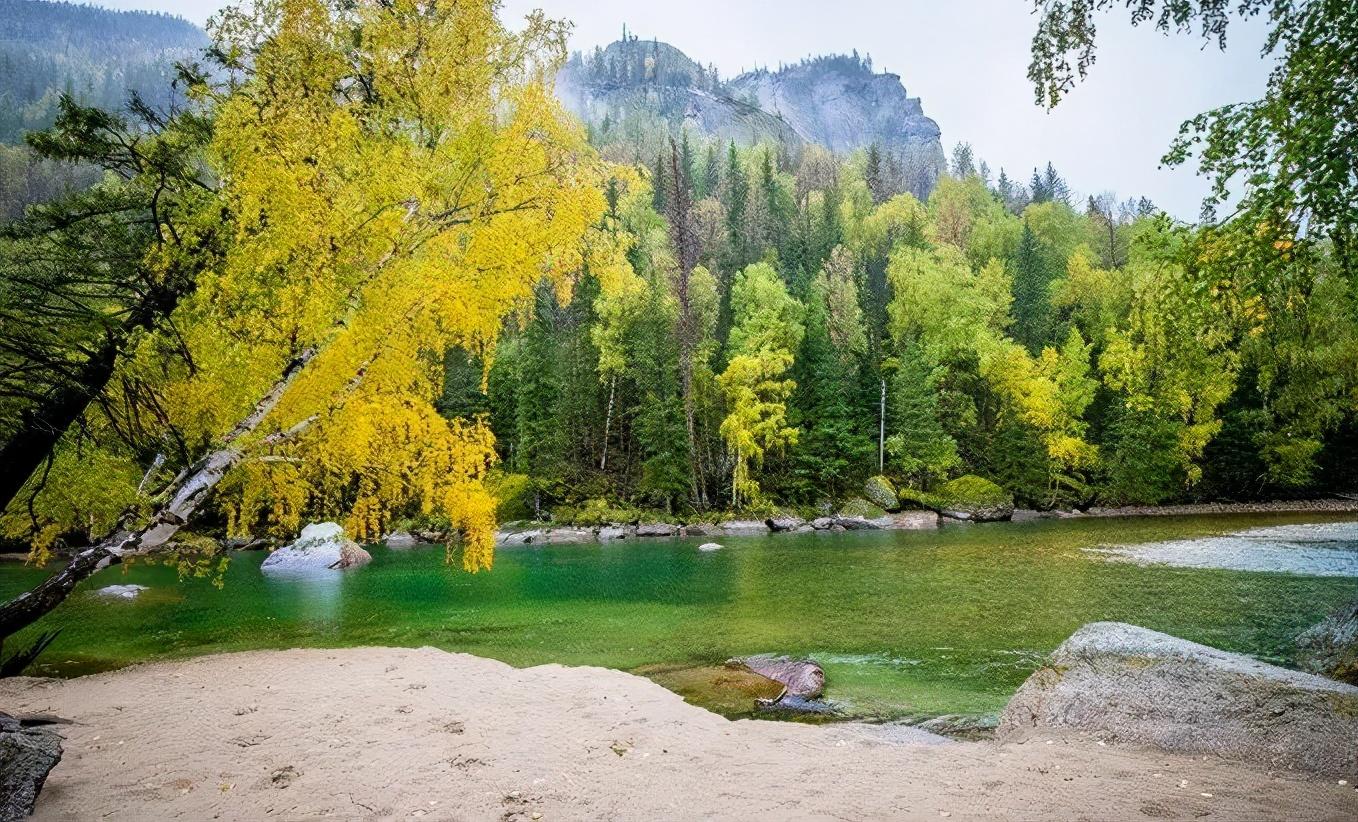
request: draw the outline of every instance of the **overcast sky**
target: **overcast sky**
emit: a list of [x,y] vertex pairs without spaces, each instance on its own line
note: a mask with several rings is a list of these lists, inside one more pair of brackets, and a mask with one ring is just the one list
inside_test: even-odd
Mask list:
[[[726,78],[758,65],[772,67],[810,55],[857,51],[871,55],[876,69],[899,74],[910,95],[921,97],[925,113],[939,123],[948,152],[958,139],[972,144],[979,157],[1025,181],[1033,168],[1051,159],[1077,192],[1084,194],[1113,190],[1123,197],[1146,195],[1178,217],[1193,219],[1206,186],[1189,168],[1159,170],[1157,162],[1183,120],[1210,107],[1260,97],[1271,64],[1258,55],[1265,31],[1258,21],[1235,26],[1227,52],[1203,46],[1195,36],[1165,37],[1146,27],[1132,29],[1123,13],[1101,19],[1098,61],[1089,78],[1052,113],[1037,107],[1026,74],[1029,44],[1035,24],[1030,0],[806,0],[673,0],[666,2],[627,0],[503,0],[504,18],[512,26],[534,7],[575,23],[571,47],[583,50],[619,38],[624,22],[638,37],[666,40],[703,64],[714,63]],[[107,7],[170,10],[202,24],[220,3],[215,0],[102,0]]]

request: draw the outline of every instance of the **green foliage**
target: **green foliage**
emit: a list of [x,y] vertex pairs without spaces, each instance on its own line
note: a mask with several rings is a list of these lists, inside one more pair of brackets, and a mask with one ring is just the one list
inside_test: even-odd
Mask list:
[[926,487],[960,463],[956,441],[947,432],[941,423],[935,372],[916,345],[910,342],[902,353],[898,367],[891,377],[888,404],[886,452],[890,455],[889,465],[913,486]]
[[865,499],[859,498],[852,498],[843,504],[838,511],[838,515],[846,517],[861,517],[867,519],[875,519],[883,516],[887,513],[883,508]]

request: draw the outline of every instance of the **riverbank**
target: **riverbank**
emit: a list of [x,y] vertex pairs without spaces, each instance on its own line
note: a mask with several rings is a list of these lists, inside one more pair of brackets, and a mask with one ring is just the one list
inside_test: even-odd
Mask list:
[[0,709],[64,715],[65,756],[51,775],[37,805],[36,820],[123,819],[409,818],[522,820],[747,818],[768,813],[779,818],[1039,819],[1190,818],[1230,819],[1352,819],[1358,811],[1354,786],[1295,773],[1274,773],[1212,757],[1182,756],[1069,736],[1042,737],[1025,743],[953,742],[893,726],[817,725],[723,719],[642,678],[607,669],[546,666],[518,669],[491,660],[434,649],[365,648],[338,650],[290,650],[218,655],[66,680],[0,680]]
[[[740,519],[682,524],[661,522],[611,523],[595,526],[585,526],[532,521],[506,523],[496,533],[496,547],[534,545],[563,545],[674,537],[711,537],[764,535],[771,533],[790,533],[864,531],[906,531],[929,530],[951,524],[967,524],[967,520],[957,519],[929,510],[904,510],[872,516],[842,513],[809,519],[788,515],[763,519]],[[1051,519],[1229,515],[1278,513],[1329,514],[1358,513],[1358,499],[1336,498],[1310,500],[1200,503],[1154,506],[1094,507],[1087,509],[1041,511],[1017,508],[1007,520],[1016,522]],[[421,532],[415,536],[402,532],[387,541],[393,547],[408,547],[421,541],[441,542],[447,535]]]

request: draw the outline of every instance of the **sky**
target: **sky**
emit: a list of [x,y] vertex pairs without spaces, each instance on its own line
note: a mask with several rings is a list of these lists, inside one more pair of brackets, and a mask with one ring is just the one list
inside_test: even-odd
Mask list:
[[[502,0],[503,19],[513,27],[533,8],[574,22],[571,48],[585,51],[619,38],[623,25],[642,39],[658,37],[729,77],[749,68],[790,63],[810,55],[857,52],[871,55],[876,69],[898,74],[911,96],[921,97],[925,113],[939,123],[947,152],[958,141],[970,142],[977,157],[1023,181],[1050,159],[1075,191],[1082,195],[1113,191],[1121,197],[1146,196],[1178,218],[1194,220],[1207,187],[1191,167],[1160,169],[1159,160],[1185,118],[1214,107],[1261,97],[1272,60],[1259,55],[1266,30],[1258,20],[1235,24],[1225,53],[1194,35],[1164,36],[1148,27],[1132,28],[1124,11],[1100,18],[1098,59],[1088,79],[1051,112],[1037,106],[1026,74],[1031,37],[1036,25],[1030,0],[721,0],[642,2],[635,0]],[[221,2],[213,0],[102,0],[101,6],[171,11],[202,24]]]

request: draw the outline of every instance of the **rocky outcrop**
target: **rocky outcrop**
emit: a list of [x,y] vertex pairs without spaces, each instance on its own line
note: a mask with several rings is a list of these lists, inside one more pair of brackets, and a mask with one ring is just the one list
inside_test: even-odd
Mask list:
[[1305,670],[1358,686],[1358,597],[1342,606],[1321,622],[1299,635],[1296,641],[1298,651],[1297,664]]
[[870,502],[888,512],[899,510],[900,506],[894,485],[889,479],[883,476],[875,476],[868,479],[865,484],[863,490],[864,497]]
[[815,58],[774,71],[756,70],[724,82],[680,50],[664,42],[627,37],[589,55],[573,55],[557,76],[556,92],[563,105],[607,138],[608,129],[628,123],[663,123],[675,135],[684,128],[723,143],[731,141],[748,146],[776,142],[793,151],[812,143],[842,154],[877,144],[900,189],[925,200],[946,166],[938,125],[924,114],[920,99],[909,97],[899,75],[875,72],[869,61],[846,55]]
[[1006,741],[1062,730],[1084,732],[1106,740],[1149,745],[1176,752],[1217,755],[1260,763],[1272,768],[1290,768],[1348,777],[1358,776],[1358,687],[1279,667],[1124,623],[1101,622],[1085,625],[1063,643],[1014,695],[1002,714],[997,736]]
[[62,757],[61,738],[53,731],[44,727],[23,727],[19,720],[0,712],[0,820],[25,820],[33,811],[34,805],[47,777]]
[[815,661],[808,659],[795,659],[790,657],[766,654],[729,660],[727,665],[733,667],[742,667],[775,681],[785,686],[787,695],[804,699],[814,699],[824,694],[825,678],[823,670]]
[[133,600],[137,598],[140,594],[149,589],[145,586],[134,584],[126,584],[124,585],[114,585],[108,586],[98,589],[93,592],[95,596],[112,599]]
[[371,555],[356,543],[346,537],[342,527],[334,522],[312,524],[306,526],[296,541],[271,553],[260,566],[264,573],[291,574],[321,573],[334,570],[346,570],[363,566],[371,561]]

